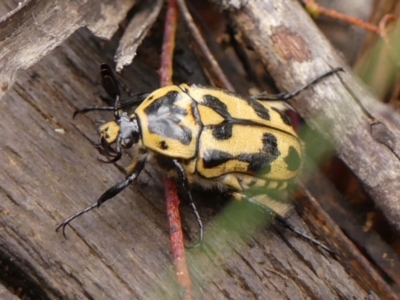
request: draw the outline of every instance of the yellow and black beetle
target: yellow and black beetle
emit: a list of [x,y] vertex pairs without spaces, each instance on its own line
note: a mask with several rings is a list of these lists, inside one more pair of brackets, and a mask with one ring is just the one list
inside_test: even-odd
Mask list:
[[[96,207],[115,196],[135,180],[147,162],[152,162],[170,175],[177,177],[185,192],[189,202],[194,206],[189,188],[190,184],[198,184],[207,188],[215,188],[228,192],[237,198],[246,199],[270,209],[273,203],[262,197],[248,197],[242,193],[251,186],[262,187],[271,190],[281,190],[286,188],[288,184],[299,173],[303,154],[302,145],[291,124],[290,120],[281,108],[284,101],[293,97],[320,79],[341,70],[337,68],[329,71],[293,92],[274,95],[261,94],[249,97],[242,97],[236,93],[214,88],[183,84],[160,88],[149,94],[139,94],[131,101],[121,104],[117,82],[110,68],[106,65],[102,65],[101,70],[103,86],[109,95],[116,99],[114,107],[89,107],[75,112],[80,113],[95,110],[114,110],[115,119],[100,126],[99,131],[101,141],[98,147],[101,154],[109,158],[108,162],[117,161],[121,156],[121,147],[134,149],[134,160],[128,168],[126,179],[109,189],[92,205],[65,220],[57,229],[63,228],[75,218]],[[141,102],[132,115],[128,115],[123,109],[137,102]],[[195,209],[201,230],[202,238],[202,224]],[[114,149],[111,144],[117,144]]]

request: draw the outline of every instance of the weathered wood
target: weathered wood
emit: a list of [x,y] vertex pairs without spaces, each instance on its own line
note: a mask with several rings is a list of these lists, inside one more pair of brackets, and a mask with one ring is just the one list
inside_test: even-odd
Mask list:
[[[366,290],[373,290],[383,297],[386,293],[390,294],[391,292],[387,284],[382,278],[378,270],[385,272],[395,283],[400,282],[399,277],[398,270],[400,263],[398,256],[390,246],[384,242],[380,236],[374,231],[366,232],[363,229],[363,222],[358,218],[358,214],[349,208],[349,205],[342,196],[316,166],[312,167],[313,163],[307,161],[308,169],[306,172],[311,174],[307,187],[303,186],[299,196],[296,197],[296,204],[301,205],[302,215],[303,219],[317,236],[325,237],[324,243],[334,252],[340,254],[336,257],[344,266],[351,265],[351,268],[346,268],[352,277]],[[373,266],[368,260],[374,262]],[[343,232],[348,238],[343,237]],[[354,247],[354,243],[359,246]],[[326,217],[328,213],[330,217]]]
[[65,40],[78,29],[85,26],[98,36],[104,38],[110,38],[118,28],[118,24],[124,19],[129,9],[135,4],[137,0],[107,0],[99,1],[95,0],[83,1],[71,0],[67,1],[61,0],[28,0],[23,2],[7,15],[0,19],[0,40],[1,44],[0,59],[0,98],[12,86],[17,72],[25,69],[32,65]]
[[121,38],[120,43],[115,55],[116,67],[117,72],[120,72],[125,66],[129,65],[137,54],[137,50],[143,40],[153,25],[157,18],[161,9],[163,2],[162,0],[158,0],[156,1],[150,1],[142,2],[140,6],[140,10],[136,12],[134,18],[130,21],[128,26],[127,26],[123,36]]
[[[99,66],[101,62],[111,62],[118,41],[102,42],[85,29],[80,29],[56,49],[31,68],[20,72],[14,85],[0,103],[0,146],[2,151],[0,177],[0,254],[1,266],[18,270],[19,277],[6,284],[12,287],[21,287],[26,296],[37,299],[178,299],[169,251],[168,233],[163,202],[162,183],[150,165],[140,176],[138,182],[101,208],[76,220],[67,229],[67,240],[54,232],[55,226],[67,216],[94,202],[101,193],[124,177],[119,168],[96,161],[97,153],[91,144],[97,142],[95,119],[109,120],[113,114],[95,113],[70,119],[75,108],[101,103],[99,96],[104,94],[100,85]],[[343,265],[326,253],[289,233],[263,229],[246,238],[239,236],[229,227],[244,214],[242,204],[236,204],[236,210],[229,210],[224,218],[211,217],[202,203],[207,194],[197,195],[197,202],[206,226],[204,249],[188,250],[189,262],[194,281],[195,299],[338,299],[365,299],[371,292],[357,283]],[[155,70],[147,68],[140,54],[122,76],[134,92],[150,91],[157,86],[158,80]],[[290,221],[307,230],[295,214]],[[382,298],[389,297],[390,289],[379,292]],[[189,228],[196,228],[196,223],[189,217]],[[183,208],[183,215],[190,216],[190,210]],[[1,269],[0,279],[5,282],[5,273]],[[126,166],[130,158],[126,158],[119,165]],[[257,212],[246,218],[252,220]],[[180,63],[186,67],[192,62]],[[145,49],[154,52],[158,49]]]
[[[400,116],[389,107],[377,101],[361,83],[351,74],[351,70],[346,67],[346,72],[331,77],[317,86],[307,98],[307,91],[296,101],[291,102],[312,128],[319,132],[333,144],[338,155],[360,180],[368,193],[396,229],[400,232],[400,207],[398,198],[400,187],[400,141]],[[250,1],[243,4],[241,9],[232,11],[232,20],[265,62],[269,71],[283,90],[291,90],[321,73],[334,67],[345,66],[326,39],[317,29],[311,19],[296,0],[281,1]],[[375,123],[382,125],[379,136],[391,137],[380,141],[373,135],[372,128]]]
[[20,298],[13,294],[9,291],[2,285],[0,285],[0,299],[7,300],[16,300]]

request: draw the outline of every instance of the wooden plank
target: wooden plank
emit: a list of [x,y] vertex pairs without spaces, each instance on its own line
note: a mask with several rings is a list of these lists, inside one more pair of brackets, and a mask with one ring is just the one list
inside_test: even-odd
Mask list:
[[[37,64],[18,75],[16,82],[0,103],[0,145],[3,154],[0,158],[0,250],[2,261],[14,262],[11,266],[19,275],[12,284],[34,299],[178,299],[170,254],[161,180],[151,165],[147,166],[137,182],[101,208],[74,221],[67,231],[68,240],[54,231],[57,224],[67,216],[94,202],[101,193],[124,177],[120,168],[96,161],[97,153],[92,144],[97,142],[96,119],[110,120],[112,113],[97,113],[71,118],[74,110],[83,106],[102,103],[99,96],[104,94],[100,85],[99,66],[101,62],[111,63],[118,39],[106,43],[96,38],[86,29],[80,29]],[[346,267],[325,252],[287,232],[280,233],[263,227],[250,236],[244,237],[231,228],[236,223],[245,228],[257,212],[239,203],[222,218],[212,216],[204,203],[217,201],[216,196],[208,193],[196,193],[196,199],[206,226],[206,243],[203,249],[188,250],[190,267],[194,281],[195,299],[307,299],[365,298],[369,295],[346,271]],[[146,65],[147,61],[140,53],[123,77],[134,92],[145,92],[156,88],[158,80],[155,70]],[[189,209],[183,207],[183,214],[189,228],[197,228]],[[156,43],[144,43],[146,54],[157,53]],[[189,61],[181,61],[176,71],[185,73]],[[307,230],[295,214],[290,221]],[[126,166],[129,162],[128,154],[119,165]],[[239,222],[240,217],[249,221]]]

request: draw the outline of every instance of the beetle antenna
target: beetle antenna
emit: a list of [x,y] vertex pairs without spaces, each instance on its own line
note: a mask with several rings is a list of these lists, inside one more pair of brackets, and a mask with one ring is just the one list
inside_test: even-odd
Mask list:
[[119,111],[118,107],[120,100],[120,95],[117,95],[115,99],[114,112],[114,114],[115,120],[119,120],[120,118],[120,109]]
[[73,118],[74,118],[79,114],[84,114],[90,111],[114,111],[115,109],[115,107],[113,106],[90,106],[88,107],[83,107],[85,108],[75,110],[75,111],[73,114]]
[[120,91],[118,87],[118,82],[114,75],[113,71],[112,70],[109,65],[103,63],[100,67],[101,71],[101,79],[102,85],[107,94],[115,101],[114,104],[114,112],[115,120],[119,120],[120,116],[120,113],[118,108],[120,104],[120,100],[121,96]]
[[134,95],[131,99],[121,102],[120,100],[119,103],[116,108],[116,106],[92,106],[86,107],[79,109],[76,110],[73,115],[74,119],[76,115],[80,114],[84,114],[91,111],[113,111],[117,110],[130,108],[136,106],[141,103],[145,99],[148,97],[149,93],[141,93],[136,95]]
[[132,98],[121,103],[121,95],[119,90],[118,85],[125,86],[119,81],[118,81],[109,65],[103,63],[100,67],[101,73],[100,71],[102,85],[107,94],[114,100],[114,106],[91,106],[76,110],[73,115],[73,119],[78,114],[82,114],[86,113],[90,111],[114,111],[115,120],[119,120],[120,116],[120,110],[125,108],[129,108],[137,105],[141,102],[148,97],[149,93],[141,93],[134,95],[129,91],[128,95]]
[[288,93],[284,93],[274,94],[270,95],[265,92],[264,92],[251,96],[252,99],[257,100],[263,101],[274,100],[286,101],[298,95],[299,93],[318,82],[320,80],[334,73],[344,71],[343,68],[339,67],[338,68],[334,68],[325,73],[322,74],[318,76],[314,79],[312,80],[308,83],[293,91]]
[[117,96],[120,96],[120,91],[119,91],[117,79],[116,79],[112,70],[109,65],[103,63],[100,67],[101,80],[102,84],[103,87],[106,92],[112,99],[116,99]]

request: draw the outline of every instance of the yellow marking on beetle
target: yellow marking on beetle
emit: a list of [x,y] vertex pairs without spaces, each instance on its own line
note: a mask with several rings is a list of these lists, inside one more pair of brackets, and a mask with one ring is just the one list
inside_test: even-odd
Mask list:
[[117,121],[109,121],[104,124],[100,125],[98,129],[99,134],[101,138],[104,137],[108,144],[111,144],[115,142],[118,137],[119,133],[120,127],[116,122]]
[[277,188],[280,190],[285,190],[287,188],[288,184],[288,182],[287,181],[284,181],[280,183],[282,184]]
[[216,124],[220,124],[224,122],[225,120],[221,115],[216,112],[211,108],[206,106],[200,105],[199,104],[198,108],[200,116],[201,121],[202,119],[203,126],[213,125]]
[[197,146],[201,128],[200,120],[196,120],[198,114],[196,105],[192,99],[177,86],[168,86],[155,91],[149,95],[139,107],[135,111],[142,133],[143,144],[148,148],[158,153],[169,157],[187,159],[194,158],[197,154]]
[[[207,178],[213,178],[230,173],[234,172],[249,174],[253,176],[267,179],[280,180],[289,180],[296,176],[299,171],[302,152],[300,140],[295,136],[283,133],[281,131],[259,126],[234,125],[232,128],[232,137],[226,140],[217,140],[213,135],[213,128],[207,128],[203,129],[200,138],[199,150],[197,158],[197,171],[203,176]],[[299,161],[297,166],[294,170],[289,170],[285,158],[289,155],[290,147],[292,147],[293,151],[297,152]],[[269,148],[262,144],[264,134],[269,134],[275,138],[276,145],[271,145],[271,152],[265,151],[262,148]],[[256,158],[260,159],[257,162],[251,160]],[[269,171],[263,175],[263,171]]]
[[270,189],[275,189],[277,188],[279,183],[276,181],[272,181],[268,183],[267,188]]
[[[292,135],[297,136],[292,126],[285,123],[282,119],[280,114],[273,109],[270,109],[275,105],[269,105],[267,101],[258,101],[251,99],[247,99],[235,93],[223,90],[206,87],[196,86],[198,85],[192,85],[188,90],[188,94],[199,104],[207,106],[207,96],[211,96],[225,105],[228,112],[231,117],[236,119],[253,121],[254,122],[265,125],[269,127],[275,128]],[[267,114],[270,117],[267,119]]]
[[236,176],[232,174],[228,174],[228,175],[223,176],[223,178],[221,182],[226,185],[235,190],[242,191],[240,190],[244,190],[243,189]]

